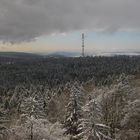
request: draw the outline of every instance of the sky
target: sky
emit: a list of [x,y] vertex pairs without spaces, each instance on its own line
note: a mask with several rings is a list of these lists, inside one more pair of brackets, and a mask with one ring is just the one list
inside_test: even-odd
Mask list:
[[16,51],[41,53],[60,52],[81,52],[81,35],[84,31],[86,37],[85,38],[85,50],[87,54],[92,54],[98,52],[140,52],[140,0],[11,0],[0,0],[0,51]]

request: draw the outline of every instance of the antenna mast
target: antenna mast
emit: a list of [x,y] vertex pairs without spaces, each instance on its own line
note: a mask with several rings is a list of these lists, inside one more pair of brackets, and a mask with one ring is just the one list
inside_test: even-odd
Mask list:
[[85,55],[84,51],[85,43],[85,36],[83,32],[82,34],[82,57],[86,56]]

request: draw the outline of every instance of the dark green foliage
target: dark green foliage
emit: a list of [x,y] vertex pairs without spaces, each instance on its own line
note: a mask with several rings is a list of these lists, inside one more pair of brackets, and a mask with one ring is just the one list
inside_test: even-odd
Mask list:
[[[111,84],[111,79],[107,82],[106,79],[109,75],[115,77],[121,74],[121,73],[130,74],[136,74],[140,72],[140,57],[138,56],[128,57],[130,56],[115,56],[113,57],[101,57],[69,58],[48,58],[32,59],[28,60],[24,59],[19,59],[21,60],[7,58],[4,62],[2,57],[1,59],[0,57],[0,85],[4,86],[8,88],[14,88],[15,86],[20,84],[28,86],[29,84],[40,85],[46,85],[46,84],[50,87],[54,87],[61,84],[62,85],[67,82],[75,80],[79,80],[81,82],[86,81],[92,78],[93,77],[95,77],[95,84],[98,85],[107,84],[105,83]],[[7,62],[12,62],[11,64],[7,64]]]

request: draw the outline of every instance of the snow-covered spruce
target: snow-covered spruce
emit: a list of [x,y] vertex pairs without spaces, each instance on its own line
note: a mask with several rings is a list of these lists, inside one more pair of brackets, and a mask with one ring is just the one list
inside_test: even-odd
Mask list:
[[72,86],[71,90],[70,99],[68,105],[66,107],[66,112],[64,124],[64,128],[66,129],[65,134],[70,135],[71,137],[71,139],[77,139],[78,134],[82,133],[80,132],[82,131],[78,129],[79,124],[80,125],[82,117],[83,117],[82,104],[83,106],[83,94],[81,88],[77,86],[77,83],[76,83]]
[[84,107],[83,109],[85,113],[86,114],[84,119],[80,120],[83,122],[78,126],[78,130],[82,130],[82,132],[77,136],[81,137],[82,140],[92,139],[93,140],[101,140],[105,139],[107,140],[111,140],[111,138],[109,136],[109,129],[111,128],[101,123],[101,119],[102,115],[100,106],[96,100],[97,99],[91,99]]

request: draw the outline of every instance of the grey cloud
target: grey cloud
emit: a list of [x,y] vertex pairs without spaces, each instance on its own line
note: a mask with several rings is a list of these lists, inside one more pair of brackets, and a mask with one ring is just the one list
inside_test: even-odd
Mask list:
[[73,31],[84,30],[96,31],[109,32],[113,32],[121,30],[132,31],[140,31],[140,0],[0,0],[0,40],[3,41],[16,42],[29,41],[34,39],[39,36],[52,34],[57,32],[58,33]]

